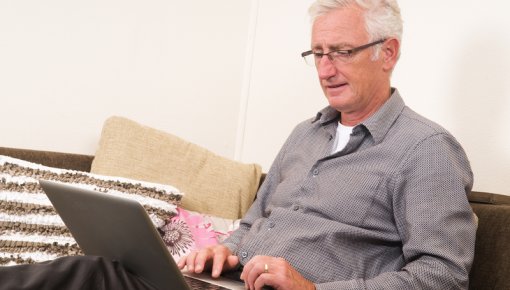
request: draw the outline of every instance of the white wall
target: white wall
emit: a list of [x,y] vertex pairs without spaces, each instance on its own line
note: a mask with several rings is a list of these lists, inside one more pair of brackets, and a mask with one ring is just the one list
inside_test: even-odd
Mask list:
[[[305,65],[299,55],[309,47],[309,22],[306,9],[313,0],[269,0],[119,1],[10,0],[0,2],[0,83],[2,146],[19,147],[94,154],[103,120],[111,115],[122,115],[154,127],[174,133],[222,155],[248,162],[259,162],[266,170],[295,123],[312,116],[326,104],[313,69]],[[510,138],[506,128],[510,123],[510,22],[505,14],[510,8],[510,2],[497,0],[404,1],[400,2],[405,23],[402,56],[394,75],[393,83],[400,91],[409,106],[450,130],[464,146],[472,163],[475,176],[475,189],[509,194]]]
[[0,118],[1,146],[19,147],[94,154],[103,122],[110,115],[121,115],[178,135],[226,156],[234,154],[244,66],[251,3],[247,1],[229,0],[202,1],[132,0],[45,0],[1,0],[0,5],[0,95],[2,111]]

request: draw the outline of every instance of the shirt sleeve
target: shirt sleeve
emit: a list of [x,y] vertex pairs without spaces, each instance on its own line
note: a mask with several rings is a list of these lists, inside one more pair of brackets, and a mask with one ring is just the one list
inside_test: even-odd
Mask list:
[[384,273],[372,278],[316,284],[316,290],[337,289],[468,289],[469,272],[473,261],[476,230],[475,217],[465,194],[471,190],[473,179],[469,163],[463,149],[451,135],[440,133],[423,140],[411,150],[395,174],[393,189],[393,205],[395,222],[402,241],[403,257],[406,264],[400,271]]

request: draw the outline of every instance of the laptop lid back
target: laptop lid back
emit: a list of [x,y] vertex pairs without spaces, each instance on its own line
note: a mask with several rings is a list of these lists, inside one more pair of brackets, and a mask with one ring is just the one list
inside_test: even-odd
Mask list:
[[158,289],[190,289],[186,283],[181,273],[145,210],[138,202],[65,184],[49,181],[39,180],[40,184],[56,210],[82,250],[87,255],[101,256],[118,261],[128,270],[142,278]]

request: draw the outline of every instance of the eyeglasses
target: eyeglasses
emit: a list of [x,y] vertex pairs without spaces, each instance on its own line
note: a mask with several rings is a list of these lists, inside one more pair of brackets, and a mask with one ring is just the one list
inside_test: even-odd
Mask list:
[[327,56],[330,61],[335,64],[338,63],[348,63],[354,54],[358,52],[378,44],[383,43],[387,39],[383,39],[364,45],[346,50],[333,50],[327,53],[318,52],[314,52],[311,50],[302,53],[301,55],[304,59],[307,64],[313,66],[318,66],[323,56]]

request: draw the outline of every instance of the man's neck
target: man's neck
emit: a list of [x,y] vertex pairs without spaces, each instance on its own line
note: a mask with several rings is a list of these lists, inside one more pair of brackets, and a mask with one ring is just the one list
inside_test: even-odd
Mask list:
[[340,117],[340,123],[344,125],[353,127],[359,124],[371,116],[378,111],[391,96],[391,87],[386,94],[380,94],[379,96],[375,96],[371,101],[369,105],[365,107],[365,109],[361,111],[349,112],[341,112]]

